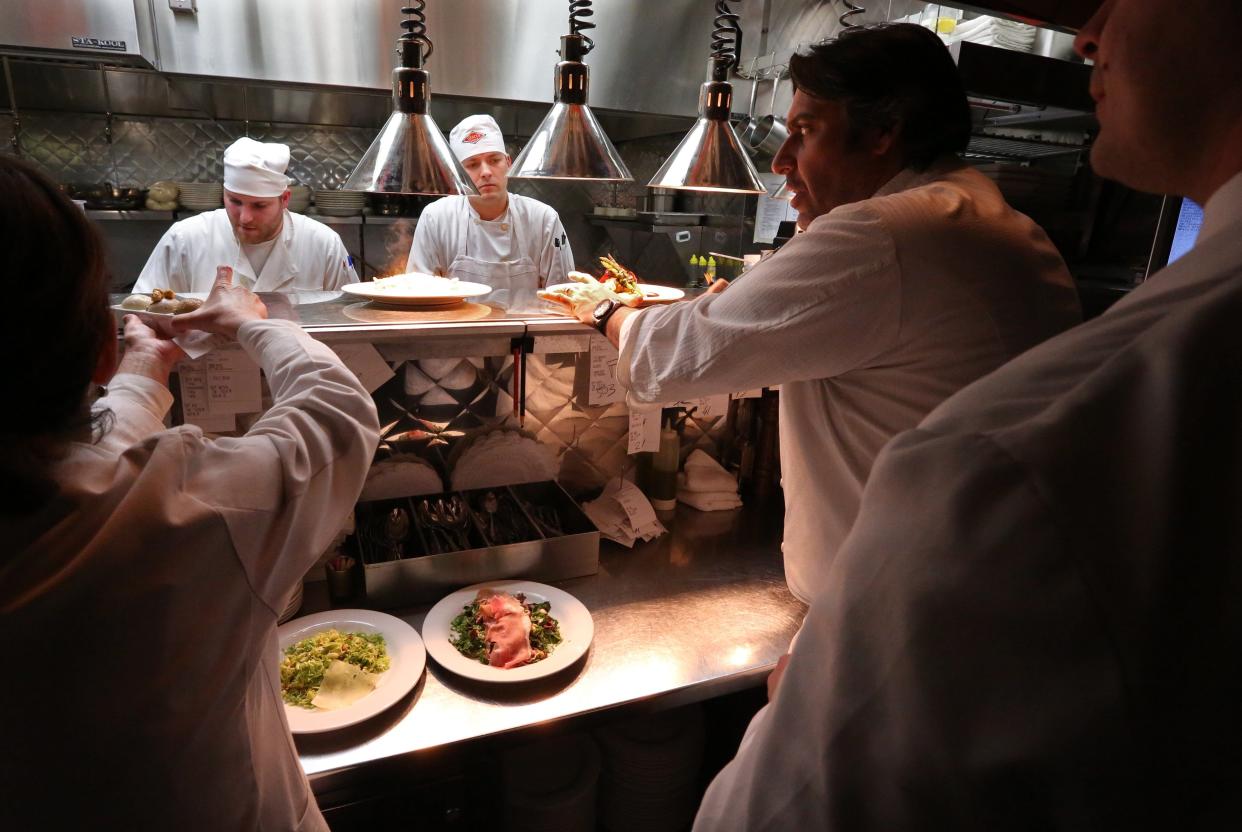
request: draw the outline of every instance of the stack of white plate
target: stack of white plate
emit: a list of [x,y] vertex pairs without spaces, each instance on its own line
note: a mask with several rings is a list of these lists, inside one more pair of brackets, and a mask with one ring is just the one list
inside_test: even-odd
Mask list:
[[314,201],[319,213],[331,216],[351,216],[361,213],[366,203],[366,192],[353,190],[341,190],[317,189],[314,193]]
[[603,752],[603,771],[598,784],[599,800],[597,821],[600,828],[609,832],[626,832],[640,829],[646,832],[679,832],[689,828],[699,802],[698,778],[702,760],[704,736],[703,716],[700,706],[694,705],[657,714],[647,715],[599,729],[595,735]]
[[[510,832],[596,832],[597,783],[601,765],[599,749],[588,735],[576,733],[560,737],[544,738],[538,743],[507,749],[502,754],[503,828]],[[532,761],[537,761],[537,768],[532,772]]]
[[309,207],[311,199],[311,190],[308,186],[294,185],[290,187],[290,198],[288,206],[288,210],[299,213],[303,212]]
[[223,186],[218,182],[207,183],[188,182],[176,182],[180,192],[179,203],[184,208],[198,211],[213,210],[222,206]]

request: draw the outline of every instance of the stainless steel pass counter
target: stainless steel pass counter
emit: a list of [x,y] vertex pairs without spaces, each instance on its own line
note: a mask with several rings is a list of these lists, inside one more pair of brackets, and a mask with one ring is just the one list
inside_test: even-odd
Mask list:
[[[600,574],[556,584],[583,602],[594,618],[595,637],[587,656],[555,677],[521,685],[492,685],[461,679],[429,661],[424,680],[395,707],[365,723],[327,734],[297,736],[296,742],[304,768],[318,791],[331,774],[385,760],[657,698],[669,706],[706,699],[760,684],[788,646],[806,611],[785,585],[780,551],[781,517],[779,507],[753,506],[733,511],[704,513],[680,505],[665,536],[630,550],[609,542],[602,545]],[[421,632],[426,607],[396,613]]]

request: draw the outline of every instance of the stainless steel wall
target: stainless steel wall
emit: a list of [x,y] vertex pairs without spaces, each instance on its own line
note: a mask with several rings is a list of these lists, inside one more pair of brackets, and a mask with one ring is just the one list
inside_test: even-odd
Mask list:
[[[152,2],[161,72],[289,83],[388,89],[401,17],[397,0],[212,0],[200,3],[197,15],[173,12],[163,0]],[[529,102],[550,102],[559,37],[568,32],[568,3],[563,0],[430,0],[427,7],[428,33],[436,47],[429,63],[434,93]],[[600,0],[595,7],[596,28],[590,32],[598,44],[587,60],[591,68],[591,105],[625,111],[693,115],[708,53],[713,14],[711,5],[703,0]]]

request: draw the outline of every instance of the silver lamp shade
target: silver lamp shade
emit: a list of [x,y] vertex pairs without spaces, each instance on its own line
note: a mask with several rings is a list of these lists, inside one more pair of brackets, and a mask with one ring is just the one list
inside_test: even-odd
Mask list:
[[384,126],[346,182],[344,189],[383,193],[422,194],[431,195],[478,194],[472,182],[452,153],[443,135],[429,113],[408,113],[397,110],[391,114]]
[[559,100],[553,106],[529,141],[515,160],[509,173],[510,178],[584,179],[608,181],[632,181],[633,177],[586,104],[567,104]]
[[601,181],[633,181],[633,177],[588,106],[589,67],[581,61],[585,51],[580,34],[563,36],[561,53],[566,59],[557,64],[555,72],[555,103],[536,131],[514,161],[509,172],[509,178],[583,179]]
[[430,47],[426,41],[401,40],[401,63],[393,71],[393,89],[394,109],[384,126],[346,182],[345,189],[380,193],[437,195],[478,194],[471,180],[450,150],[447,142],[429,112],[430,88],[429,73],[422,68],[424,46]]
[[732,87],[728,82],[712,80],[702,84],[699,105],[699,119],[648,184],[652,187],[670,188],[714,192],[764,194],[766,190],[753,163],[744,150],[729,120],[732,100]]

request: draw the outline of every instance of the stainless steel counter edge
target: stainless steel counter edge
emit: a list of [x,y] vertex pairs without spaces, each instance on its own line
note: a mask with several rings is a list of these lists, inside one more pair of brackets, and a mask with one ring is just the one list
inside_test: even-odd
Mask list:
[[[460,679],[430,661],[423,681],[395,707],[365,723],[332,733],[296,737],[303,767],[312,779],[412,754],[650,700],[671,705],[708,698],[762,683],[799,627],[806,609],[786,589],[780,552],[781,518],[778,495],[774,505],[750,506],[736,511],[703,513],[680,505],[666,535],[628,550],[610,542],[602,548],[599,574],[557,584],[586,604],[595,622],[595,639],[586,658],[551,679],[519,685],[491,685]],[[397,613],[420,632],[426,607]]]

